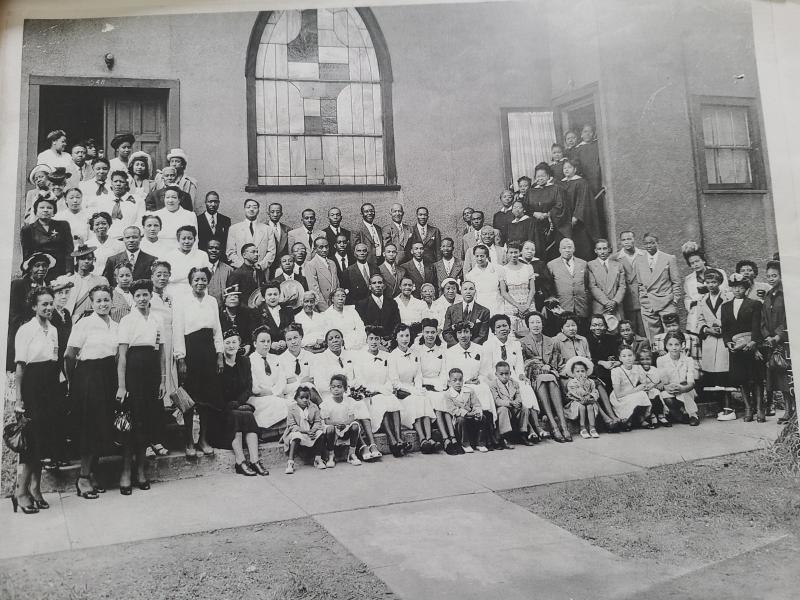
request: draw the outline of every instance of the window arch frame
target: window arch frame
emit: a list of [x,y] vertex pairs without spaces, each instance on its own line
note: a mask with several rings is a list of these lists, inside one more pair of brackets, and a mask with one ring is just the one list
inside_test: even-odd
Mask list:
[[248,192],[269,191],[367,191],[371,190],[392,191],[398,190],[394,142],[392,96],[392,87],[393,79],[391,62],[386,41],[371,8],[355,8],[363,21],[371,37],[379,68],[382,109],[383,147],[385,184],[375,184],[259,185],[258,180],[258,161],[256,115],[256,60],[260,42],[265,28],[272,13],[281,11],[260,11],[257,16],[251,33],[247,49],[245,70],[247,111],[246,122],[247,129],[248,181],[244,191]]

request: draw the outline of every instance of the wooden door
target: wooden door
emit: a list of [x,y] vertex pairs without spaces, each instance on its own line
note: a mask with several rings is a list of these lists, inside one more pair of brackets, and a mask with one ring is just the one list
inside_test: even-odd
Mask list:
[[116,156],[110,142],[117,134],[130,133],[135,136],[134,151],[141,150],[148,153],[153,159],[155,169],[159,169],[166,165],[166,157],[168,150],[167,109],[167,92],[162,89],[137,89],[121,88],[110,93],[105,100],[105,145],[108,158]]

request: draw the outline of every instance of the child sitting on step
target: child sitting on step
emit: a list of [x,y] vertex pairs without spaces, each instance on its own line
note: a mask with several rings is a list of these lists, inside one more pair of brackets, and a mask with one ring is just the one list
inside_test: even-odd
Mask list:
[[329,469],[335,467],[335,450],[337,446],[349,446],[347,462],[357,467],[362,464],[361,460],[357,457],[356,452],[363,443],[361,439],[361,426],[357,418],[357,410],[356,401],[346,395],[348,384],[347,376],[340,374],[334,374],[330,379],[330,390],[331,397],[321,403],[320,408],[321,416],[325,423],[325,435],[330,455],[326,465]]
[[666,414],[668,411],[666,405],[662,400],[661,393],[664,389],[664,385],[661,380],[661,373],[659,369],[653,365],[653,354],[648,347],[640,350],[637,354],[637,360],[642,369],[647,380],[652,386],[648,392],[652,408],[652,414],[651,423],[654,423],[653,418],[657,424],[666,427],[672,427],[671,422],[667,419]]
[[699,425],[698,410],[695,400],[696,394],[694,389],[695,379],[695,371],[693,362],[685,353],[685,335],[679,331],[665,333],[664,344],[668,354],[657,359],[657,366],[660,372],[664,390],[661,394],[663,400],[667,403],[671,414],[675,417],[682,416],[684,421],[693,426]]
[[318,469],[325,469],[328,458],[328,451],[326,446],[325,427],[321,417],[320,409],[311,401],[311,389],[308,384],[303,383],[296,389],[293,403],[288,407],[287,424],[282,440],[288,456],[288,461],[285,474],[293,474],[295,470],[295,456],[300,452],[306,451],[314,454],[314,466]]
[[572,420],[580,420],[580,434],[583,439],[599,438],[595,425],[595,418],[599,411],[599,393],[593,380],[589,378],[593,368],[592,362],[587,358],[577,355],[569,359],[564,367],[563,372],[570,375],[566,385],[566,390],[568,403],[564,407],[565,418]]
[[487,448],[479,443],[478,438],[485,417],[482,407],[473,390],[463,387],[463,371],[459,368],[451,368],[448,373],[448,388],[445,392],[446,404],[447,409],[444,415],[448,432],[441,432],[445,435],[449,434],[451,438],[458,434],[461,446],[460,451],[455,443],[447,448],[455,447],[451,453],[456,454],[473,453],[475,449],[483,453],[488,452]]

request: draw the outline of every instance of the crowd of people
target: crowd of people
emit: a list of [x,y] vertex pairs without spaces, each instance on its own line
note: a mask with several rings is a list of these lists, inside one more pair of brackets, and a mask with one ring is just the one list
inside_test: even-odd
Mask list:
[[279,438],[287,451],[287,475],[307,457],[317,469],[334,468],[337,458],[356,466],[382,457],[374,434],[385,433],[392,456],[400,458],[413,449],[405,430],[414,430],[421,453],[464,454],[532,445],[541,441],[572,442],[569,420],[577,421],[581,438],[592,439],[603,433],[700,423],[696,400],[717,395],[725,407],[717,418],[736,419],[729,392],[740,389],[746,421],[766,421],[775,391],[783,394],[787,420],[793,411],[787,361],[787,333],[779,260],[765,264],[766,283],[758,281],[759,265],[743,258],[731,274],[709,264],[698,244],[685,243],[681,251],[692,273],[682,278],[675,256],[660,250],[656,235],[620,232],[616,252],[601,234],[599,160],[592,126],[566,133],[567,145],[554,144],[552,161],[540,163],[512,189],[503,190],[490,221],[481,209],[465,208],[460,229],[450,236],[430,222],[428,208],[418,206],[409,225],[403,204],[391,205],[386,226],[378,225],[375,205],[364,203],[357,223],[344,224],[341,208],[331,206],[322,229],[312,208],[301,211],[299,228],[287,227],[281,203],[255,200],[243,200],[244,219],[236,224],[223,214],[220,194],[209,190],[199,211],[198,182],[186,173],[189,159],[181,148],[169,152],[169,165],[154,173],[152,157],[134,149],[134,136],[118,135],[111,143],[117,155],[108,161],[91,141],[74,144],[68,154],[63,130],[48,135],[50,145],[31,172],[22,231],[23,273],[11,286],[7,370],[16,374],[16,411],[31,419],[12,502],[28,514],[48,507],[39,490],[43,464],[56,469],[79,456],[78,496],[92,500],[105,491],[95,472],[99,456],[112,451],[122,452],[121,494],[148,489],[147,456],[164,455],[166,414],[183,426],[183,450],[187,458],[231,447],[237,473],[248,476],[269,474],[259,457],[259,440]]

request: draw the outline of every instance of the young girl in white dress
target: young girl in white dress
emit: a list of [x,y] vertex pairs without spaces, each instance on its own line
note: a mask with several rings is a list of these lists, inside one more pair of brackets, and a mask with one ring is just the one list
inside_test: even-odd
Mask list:
[[618,417],[624,420],[629,424],[640,424],[649,429],[653,429],[654,425],[650,422],[651,408],[651,402],[648,394],[654,386],[640,365],[635,364],[636,357],[631,347],[622,347],[619,352],[619,359],[622,364],[610,370],[613,390],[610,396],[610,401]]

